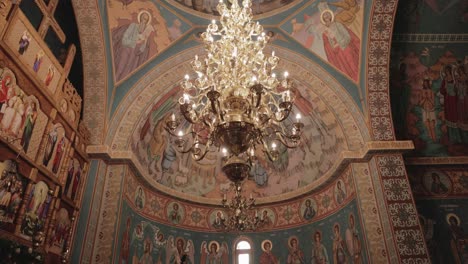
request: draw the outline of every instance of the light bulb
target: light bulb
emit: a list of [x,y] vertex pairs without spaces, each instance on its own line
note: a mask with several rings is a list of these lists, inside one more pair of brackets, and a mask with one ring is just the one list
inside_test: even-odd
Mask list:
[[302,117],[300,113],[297,113],[296,116],[296,120],[299,121],[300,121]]
[[186,81],[187,80],[188,81],[190,77],[189,76],[187,73],[185,76]]
[[284,73],[284,78],[286,78],[290,75],[289,74],[286,70]]
[[183,133],[180,129],[178,132],[178,136],[181,137],[183,136]]
[[272,149],[272,150],[276,150],[277,145],[275,145],[277,144],[273,142],[271,145]]

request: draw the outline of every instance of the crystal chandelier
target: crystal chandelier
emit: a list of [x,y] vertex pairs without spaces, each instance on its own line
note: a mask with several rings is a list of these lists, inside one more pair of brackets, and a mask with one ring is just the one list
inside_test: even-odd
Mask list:
[[[173,114],[166,121],[166,129],[173,138],[179,152],[190,153],[194,160],[200,161],[210,152],[221,152],[223,157],[223,171],[230,180],[236,183],[241,181],[247,177],[252,163],[256,161],[256,151],[263,151],[270,160],[275,161],[282,151],[299,146],[303,126],[299,112],[294,120],[289,119],[293,104],[292,83],[288,77],[288,73],[284,72],[282,77],[278,77],[274,70],[279,60],[273,51],[270,57],[262,53],[269,40],[260,24],[252,21],[251,0],[243,0],[241,8],[237,0],[230,0],[230,7],[221,1],[216,8],[221,15],[219,22],[213,20],[201,36],[207,55],[202,57],[196,56],[190,63],[197,76],[193,79],[187,74],[181,84],[183,94],[179,101],[182,119]],[[286,146],[280,149],[279,144]]]
[[234,230],[239,231],[254,231],[258,228],[262,227],[264,223],[264,219],[259,218],[257,211],[253,212],[253,208],[255,205],[255,201],[251,194],[250,198],[248,200],[240,194],[242,193],[241,182],[235,182],[235,195],[229,203],[225,195],[222,201],[222,205],[227,211],[228,217],[220,220],[222,221],[221,228],[225,231],[230,231]]

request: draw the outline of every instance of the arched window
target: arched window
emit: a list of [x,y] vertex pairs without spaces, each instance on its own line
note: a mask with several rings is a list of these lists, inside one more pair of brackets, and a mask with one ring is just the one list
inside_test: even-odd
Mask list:
[[253,263],[252,260],[252,252],[251,243],[245,239],[241,237],[235,245],[235,255],[234,253],[235,259],[235,263],[238,264],[248,264]]

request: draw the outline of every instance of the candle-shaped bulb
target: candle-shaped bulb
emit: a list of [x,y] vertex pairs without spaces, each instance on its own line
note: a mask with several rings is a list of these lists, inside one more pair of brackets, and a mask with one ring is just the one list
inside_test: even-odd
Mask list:
[[184,103],[188,103],[189,101],[189,95],[185,93],[184,92],[183,97]]
[[276,144],[274,141],[271,145],[272,149],[272,150],[276,150],[277,145]]
[[226,200],[227,200],[227,196],[225,192],[223,195],[223,199]]
[[226,148],[222,148],[222,152],[223,156],[227,156],[227,149]]
[[216,22],[214,19],[210,22],[213,24],[217,23]]
[[286,70],[284,73],[284,78],[288,78],[289,74]]
[[299,122],[300,121],[302,117],[300,113],[297,113],[296,116],[296,120]]
[[186,78],[184,79],[188,81],[189,79],[189,75],[187,74],[184,76]]
[[183,133],[180,129],[178,132],[178,136],[181,137],[183,136]]
[[173,112],[171,115],[171,121],[175,121],[175,115]]
[[254,75],[252,78],[252,82],[257,82],[257,77]]
[[272,73],[272,77],[275,78],[276,78],[276,74],[274,73]]
[[272,57],[276,56],[275,55],[275,51],[272,51]]
[[253,195],[254,194],[250,193],[250,199],[253,199]]

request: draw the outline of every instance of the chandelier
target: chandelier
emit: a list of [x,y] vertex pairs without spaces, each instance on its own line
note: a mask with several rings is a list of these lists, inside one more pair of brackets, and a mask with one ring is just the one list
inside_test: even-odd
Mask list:
[[262,227],[264,223],[264,219],[258,217],[258,211],[253,212],[253,208],[255,205],[255,200],[251,195],[248,200],[240,194],[242,193],[241,182],[235,182],[235,194],[232,200],[229,203],[225,195],[222,201],[222,206],[226,209],[228,214],[227,218],[222,218],[220,227],[226,231],[230,231],[234,230],[241,231],[253,231],[260,227]]
[[[273,51],[270,57],[262,53],[269,40],[260,23],[252,21],[251,0],[244,0],[241,7],[237,0],[229,0],[230,7],[221,1],[216,8],[221,15],[219,22],[213,20],[201,36],[207,54],[202,57],[196,55],[191,64],[196,76],[186,75],[181,84],[183,94],[179,101],[182,118],[177,117],[174,113],[166,120],[166,129],[173,138],[178,151],[182,153],[190,153],[194,160],[200,161],[210,152],[221,152],[223,165],[222,170],[230,180],[237,184],[248,176],[251,166],[256,160],[256,153],[263,151],[271,162],[276,160],[282,151],[299,146],[302,129],[301,114],[297,114],[295,119],[289,117],[292,110],[294,96],[291,91],[293,85],[288,76],[288,72],[284,72],[280,78],[275,71],[279,59]],[[280,149],[279,143],[285,146]]]

